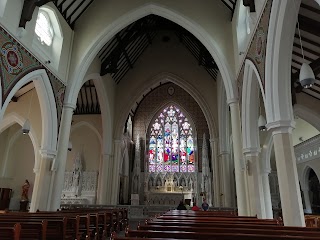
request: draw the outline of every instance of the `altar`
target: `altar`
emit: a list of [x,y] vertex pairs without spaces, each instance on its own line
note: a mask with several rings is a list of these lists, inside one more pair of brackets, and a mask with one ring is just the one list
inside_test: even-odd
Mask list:
[[191,205],[195,201],[197,177],[195,173],[147,173],[145,181],[145,189],[144,194],[145,200],[144,205],[167,205],[176,206],[182,201],[187,200]]
[[160,193],[154,192],[147,194],[147,200],[148,198],[146,205],[156,205],[154,206],[165,205],[176,206],[183,200],[188,199],[192,200],[192,194],[188,193],[187,194],[175,193],[164,193],[158,192]]

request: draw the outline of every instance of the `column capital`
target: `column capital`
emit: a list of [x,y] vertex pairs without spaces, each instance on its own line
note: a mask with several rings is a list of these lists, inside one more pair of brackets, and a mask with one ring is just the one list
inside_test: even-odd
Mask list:
[[272,135],[284,133],[292,133],[292,131],[295,127],[295,121],[291,120],[280,120],[278,121],[270,122],[266,124],[267,129],[268,131],[270,130],[272,131]]
[[46,149],[40,149],[39,152],[42,158],[44,158],[48,160],[52,160],[56,157],[57,151]]
[[227,99],[227,102],[228,106],[239,103],[239,99],[237,98],[230,98],[232,99]]
[[248,147],[250,148],[245,148],[243,149],[243,153],[246,157],[253,156],[259,156],[260,152],[261,152],[261,148],[255,147]]
[[230,152],[226,151],[221,151],[218,155],[218,157],[226,155],[230,155]]
[[209,141],[211,144],[219,141],[219,138],[210,138]]
[[272,169],[270,168],[262,168],[261,170],[261,174],[268,174],[266,175],[270,174]]
[[102,156],[103,161],[108,161],[113,158],[113,154],[111,154],[103,153]]
[[76,110],[74,109],[76,109],[76,105],[72,103],[64,103],[63,106],[63,108],[68,109]]

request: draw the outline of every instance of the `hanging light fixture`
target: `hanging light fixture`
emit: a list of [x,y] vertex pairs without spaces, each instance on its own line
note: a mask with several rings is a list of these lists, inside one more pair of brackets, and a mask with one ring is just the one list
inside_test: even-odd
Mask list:
[[[315,76],[312,69],[308,63],[306,62],[303,49],[301,37],[299,20],[298,19],[297,24],[298,32],[301,50],[303,61],[302,65],[300,69],[299,77],[299,81],[302,87],[305,88],[311,88],[315,81]],[[294,5],[296,10],[297,10],[295,0],[294,1]]]
[[315,81],[315,76],[312,69],[308,63],[304,62],[301,67],[299,77],[299,81],[302,87],[307,88],[311,88]]
[[33,90],[31,96],[29,106],[28,112],[26,120],[23,125],[22,128],[22,133],[25,134],[29,134],[30,130],[30,123],[29,118],[31,107],[33,96],[33,94],[35,90]]

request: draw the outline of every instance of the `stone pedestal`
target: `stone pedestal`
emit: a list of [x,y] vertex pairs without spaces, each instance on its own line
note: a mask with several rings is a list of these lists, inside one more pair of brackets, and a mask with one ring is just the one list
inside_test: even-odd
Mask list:
[[28,211],[28,207],[29,201],[20,201],[20,207],[19,211],[25,212]]
[[139,205],[139,194],[131,194],[131,205]]

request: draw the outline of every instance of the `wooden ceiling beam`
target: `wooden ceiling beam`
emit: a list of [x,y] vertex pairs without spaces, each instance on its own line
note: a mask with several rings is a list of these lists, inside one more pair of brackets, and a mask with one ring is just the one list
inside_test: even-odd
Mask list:
[[[316,56],[320,56],[320,53],[313,50],[307,47],[303,46],[303,51],[306,52],[310,53]],[[301,49],[301,45],[297,43],[294,43],[293,46],[298,48]]]
[[[301,40],[305,42],[315,46],[319,48],[320,48],[320,43],[314,41],[310,39],[303,36],[301,36]],[[295,38],[299,41],[299,35],[297,34],[295,34]]]
[[320,10],[311,6],[307,5],[303,3],[301,3],[300,7],[308,10],[320,15]]
[[304,16],[300,14],[299,14],[298,18],[301,31],[302,30],[308,32],[316,36],[320,37],[320,30],[319,32],[320,26],[320,22],[319,22],[308,17]]

